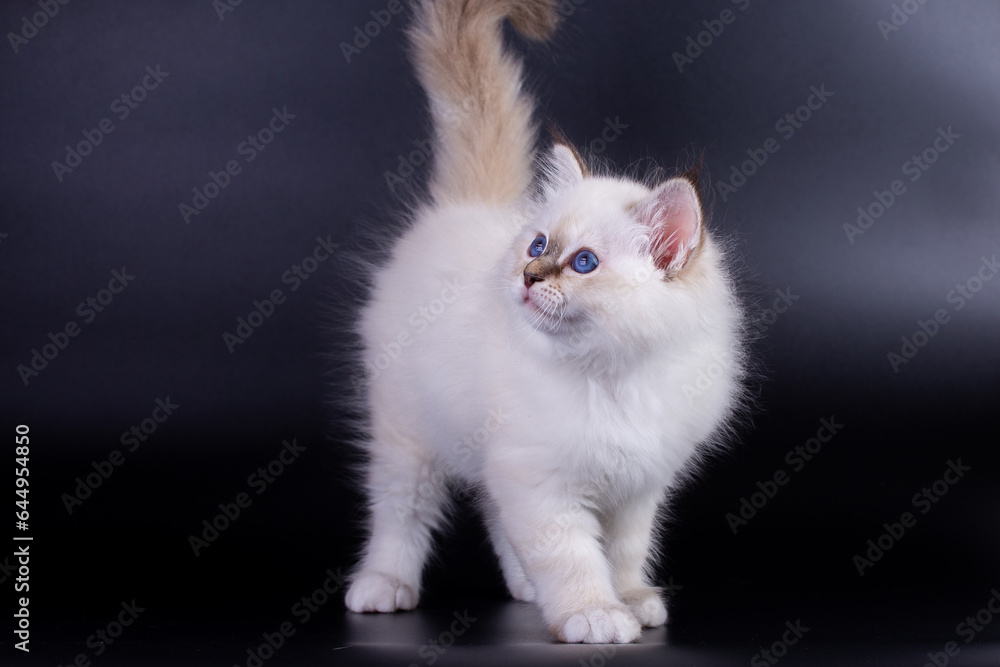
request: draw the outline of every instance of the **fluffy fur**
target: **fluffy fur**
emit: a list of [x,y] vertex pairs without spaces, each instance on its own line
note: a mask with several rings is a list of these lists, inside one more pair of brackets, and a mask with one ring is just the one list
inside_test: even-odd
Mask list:
[[[388,612],[416,607],[433,532],[444,525],[452,482],[481,489],[485,520],[510,592],[517,600],[537,601],[554,636],[565,642],[631,642],[647,627],[665,624],[668,612],[649,576],[657,514],[670,487],[726,423],[738,402],[742,376],[741,317],[719,246],[707,230],[694,181],[681,176],[653,186],[611,176],[592,176],[575,150],[558,142],[536,163],[532,99],[524,92],[520,62],[505,48],[500,24],[506,17],[526,38],[545,39],[557,27],[556,0],[419,0],[410,34],[417,73],[429,99],[436,144],[428,200],[412,210],[412,223],[373,277],[372,293],[359,321],[368,418],[366,484],[370,505],[370,536],[346,597],[349,610]],[[599,264],[586,274],[574,270],[582,249],[592,252]]]

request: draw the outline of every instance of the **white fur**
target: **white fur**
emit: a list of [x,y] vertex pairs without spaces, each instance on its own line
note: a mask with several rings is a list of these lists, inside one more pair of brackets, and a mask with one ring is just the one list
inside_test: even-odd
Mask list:
[[[391,611],[415,607],[433,531],[443,526],[453,482],[482,489],[484,516],[512,596],[538,603],[554,636],[569,642],[630,642],[643,627],[666,623],[666,609],[647,572],[655,548],[654,527],[666,491],[731,415],[740,390],[740,317],[717,245],[707,233],[682,239],[684,257],[661,269],[652,255],[658,233],[644,217],[664,191],[618,178],[585,178],[569,151],[557,146],[541,169],[548,175],[536,200],[498,205],[455,200],[453,193],[414,212],[412,225],[394,246],[389,262],[375,274],[372,294],[359,325],[369,377],[367,398],[370,432],[367,481],[372,532],[345,602],[352,611]],[[569,269],[526,288],[524,274],[530,242],[541,232],[564,262],[582,248],[593,250],[601,262],[596,270],[584,276]],[[669,202],[699,231],[702,217],[692,186],[676,178],[667,188],[680,194]],[[448,173],[438,173],[435,183],[449,182]]]
[[[624,210],[648,192],[637,184],[613,180],[586,180],[555,196],[537,218],[524,224],[518,211],[456,205],[424,210],[396,247],[390,264],[378,275],[373,296],[360,326],[372,366],[383,365],[397,343],[397,357],[370,380],[373,538],[362,565],[360,582],[376,573],[401,583],[409,591],[395,608],[412,607],[429,545],[429,532],[440,525],[447,493],[445,477],[484,488],[492,505],[493,537],[511,592],[520,599],[537,598],[556,635],[567,641],[632,641],[640,625],[615,611],[627,600],[643,625],[662,625],[666,615],[644,576],[657,504],[678,473],[728,416],[738,389],[739,366],[732,364],[703,391],[698,377],[721,359],[736,359],[738,318],[715,245],[709,240],[700,257],[711,269],[699,285],[667,279],[641,251],[641,226]],[[566,274],[555,298],[565,301],[561,325],[550,319],[533,328],[538,313],[524,301],[523,271],[528,245],[538,231],[565,234],[567,254],[584,245],[597,251],[602,263],[591,275]],[[347,603],[355,611],[386,611],[388,591],[365,592],[353,587]],[[494,433],[485,428],[492,411],[501,415]],[[462,439],[486,431],[483,441]]]

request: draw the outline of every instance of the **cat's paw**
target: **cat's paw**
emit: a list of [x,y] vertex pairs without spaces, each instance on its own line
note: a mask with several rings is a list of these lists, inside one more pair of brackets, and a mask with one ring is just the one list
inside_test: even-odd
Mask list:
[[413,588],[392,577],[376,572],[363,572],[354,579],[345,597],[345,603],[348,609],[356,613],[371,612],[393,612],[399,610],[410,610],[416,607],[418,599],[418,593]]
[[609,605],[581,610],[568,616],[565,620],[552,628],[552,632],[559,640],[569,643],[629,643],[638,638],[641,633],[641,626],[632,612],[626,607],[618,605]]
[[536,592],[534,587],[526,578],[522,577],[519,581],[507,581],[507,587],[512,597],[516,600],[523,602],[534,602],[536,599]]
[[660,595],[659,589],[651,587],[645,587],[626,592],[621,596],[623,601],[631,610],[640,624],[644,627],[656,627],[664,625],[667,620],[667,612],[666,607]]

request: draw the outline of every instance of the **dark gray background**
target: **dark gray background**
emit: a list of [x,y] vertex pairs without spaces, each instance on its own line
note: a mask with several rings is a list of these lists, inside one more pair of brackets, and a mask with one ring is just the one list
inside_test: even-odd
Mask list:
[[[299,592],[313,587],[327,567],[348,569],[359,542],[360,497],[351,487],[342,411],[328,403],[349,385],[330,359],[347,344],[334,330],[352,317],[346,296],[362,226],[383,226],[404,201],[389,191],[385,178],[428,132],[422,96],[411,76],[401,41],[409,12],[397,16],[348,64],[341,47],[388,2],[244,2],[220,19],[210,0],[164,3],[72,2],[17,50],[0,44],[2,78],[0,264],[3,274],[0,393],[5,434],[21,422],[32,426],[32,533],[46,538],[38,558],[34,612],[40,617],[107,621],[121,599],[147,600],[150,618],[281,616]],[[783,289],[799,298],[765,330],[756,350],[763,372],[753,423],[679,495],[661,578],[685,585],[674,601],[676,619],[704,618],[720,595],[744,600],[831,590],[873,592],[967,590],[974,601],[1000,582],[996,407],[1000,378],[1000,281],[990,281],[958,312],[947,296],[1000,250],[1000,7],[989,0],[896,3],[918,10],[885,37],[878,25],[895,11],[889,0],[828,3],[774,2],[603,2],[575,3],[553,45],[526,49],[528,70],[544,116],[557,122],[571,139],[620,167],[683,166],[704,153],[714,230],[733,237],[758,318]],[[504,595],[474,516],[463,514],[428,579],[429,590]],[[293,438],[308,449],[198,558],[186,540]],[[912,505],[911,499],[959,458],[973,469],[862,578],[851,559]],[[831,416],[845,426],[736,536],[724,518],[748,496]],[[61,497],[120,445],[119,437],[168,396],[181,407],[70,515]],[[122,266],[136,279],[25,387],[16,369],[44,346]],[[289,298],[232,354],[221,337],[276,287]],[[188,225],[177,208],[233,158],[244,170]],[[73,172],[57,181],[51,164],[108,116],[116,127]],[[886,358],[942,307],[951,318],[898,374]],[[843,230],[897,178],[907,191],[853,244]],[[772,136],[781,147],[736,193],[722,198],[717,185]],[[281,274],[313,252],[320,236],[342,249],[294,293]],[[296,116],[249,165],[237,152],[238,144],[266,125],[276,107]],[[726,9],[737,18],[681,73],[672,58]],[[110,109],[114,99],[141,82],[148,65],[170,73],[124,121]],[[961,137],[914,183],[900,170],[948,128]],[[790,139],[774,123],[806,102],[812,85],[834,93]],[[16,32],[39,5],[18,0],[0,8],[0,29]],[[628,126],[600,151],[606,118]],[[417,188],[428,167],[422,165],[408,182]]]

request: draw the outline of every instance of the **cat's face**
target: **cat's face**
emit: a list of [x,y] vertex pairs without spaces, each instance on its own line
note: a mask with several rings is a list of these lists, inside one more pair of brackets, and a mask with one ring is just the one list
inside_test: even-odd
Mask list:
[[688,182],[675,178],[654,190],[627,180],[585,177],[571,151],[557,146],[547,167],[548,179],[544,199],[529,216],[529,221],[512,247],[507,279],[515,307],[530,327],[545,335],[558,337],[569,352],[584,356],[602,348],[642,345],[662,334],[671,310],[675,317],[691,308],[690,289],[682,275],[698,250],[701,237],[701,212],[694,189]]
[[641,251],[647,241],[643,229],[632,219],[627,209],[640,202],[646,192],[636,184],[607,181],[568,188],[550,198],[519,236],[512,251],[514,258],[511,278],[515,299],[522,304],[525,316],[540,330],[555,332],[573,329],[594,316],[597,312],[611,309],[618,298],[652,277],[655,267]]

